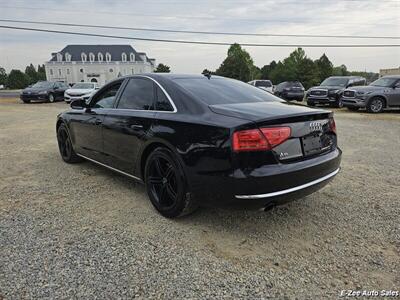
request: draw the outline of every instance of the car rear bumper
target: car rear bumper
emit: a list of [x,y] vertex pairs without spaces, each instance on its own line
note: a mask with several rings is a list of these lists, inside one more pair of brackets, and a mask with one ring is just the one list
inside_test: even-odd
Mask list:
[[306,196],[320,189],[324,186],[337,175],[340,169],[341,155],[341,150],[338,148],[332,152],[299,162],[291,163],[282,163],[274,165],[267,165],[251,171],[245,170],[236,170],[231,176],[218,178],[214,177],[212,181],[208,181],[207,186],[198,192],[199,197],[196,197],[201,204],[215,206],[256,209],[273,205],[280,205]]
[[302,92],[286,92],[282,94],[284,98],[291,99],[303,99],[304,97],[304,93]]

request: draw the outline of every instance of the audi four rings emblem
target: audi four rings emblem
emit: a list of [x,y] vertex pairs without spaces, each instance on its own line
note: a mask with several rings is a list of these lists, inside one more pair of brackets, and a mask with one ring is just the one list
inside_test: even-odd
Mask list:
[[320,122],[311,122],[309,126],[310,130],[310,131],[314,132],[312,131],[322,131],[322,123]]

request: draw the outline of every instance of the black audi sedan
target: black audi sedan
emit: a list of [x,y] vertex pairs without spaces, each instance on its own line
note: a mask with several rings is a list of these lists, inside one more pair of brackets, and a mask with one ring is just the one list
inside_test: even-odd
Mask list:
[[339,172],[342,151],[337,146],[336,128],[332,112],[314,109],[288,103],[260,89],[236,80],[215,76],[163,74],[145,74],[119,78],[103,86],[88,102],[77,100],[71,103],[71,109],[59,115],[56,124],[57,139],[62,159],[68,163],[88,160],[144,183],[151,202],[163,216],[171,218],[187,214],[199,206],[225,206],[255,208],[267,208],[300,198],[318,190]]
[[59,100],[64,100],[64,93],[69,87],[68,85],[62,82],[39,81],[33,85],[24,89],[21,93],[20,98],[24,103],[28,103],[32,101],[38,101],[53,102]]

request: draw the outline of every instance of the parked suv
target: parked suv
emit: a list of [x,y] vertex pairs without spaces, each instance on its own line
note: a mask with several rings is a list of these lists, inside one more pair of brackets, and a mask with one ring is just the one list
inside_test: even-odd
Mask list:
[[392,76],[385,76],[373,82],[367,86],[354,87],[347,89],[343,92],[343,96],[341,100],[344,106],[351,110],[357,110],[360,108],[366,108],[368,112],[377,113],[382,112],[384,108],[391,107],[400,107],[400,75],[394,75]]
[[272,93],[273,93],[273,85],[271,81],[269,80],[255,80],[248,82],[249,84],[264,90],[269,92]]
[[62,82],[39,81],[33,85],[24,89],[20,94],[20,98],[24,103],[28,103],[32,101],[44,101],[53,102],[57,100],[63,100],[65,90],[68,89],[68,85]]
[[302,101],[304,97],[304,92],[305,90],[302,84],[298,81],[286,81],[277,85],[274,90],[274,94],[286,100],[293,100]]
[[310,106],[314,106],[317,104],[328,104],[334,107],[342,107],[341,97],[344,90],[349,87],[357,86],[361,86],[366,84],[366,79],[362,77],[354,76],[332,76],[324,80],[319,86],[310,88],[307,92],[306,96],[307,104]]

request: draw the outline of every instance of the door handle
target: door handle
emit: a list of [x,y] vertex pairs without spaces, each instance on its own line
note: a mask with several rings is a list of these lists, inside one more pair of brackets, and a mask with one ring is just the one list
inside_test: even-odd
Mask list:
[[102,120],[100,119],[96,119],[94,123],[95,125],[99,125],[102,124]]
[[133,129],[142,129],[143,127],[143,125],[139,125],[133,124],[135,125],[131,125],[130,128]]

